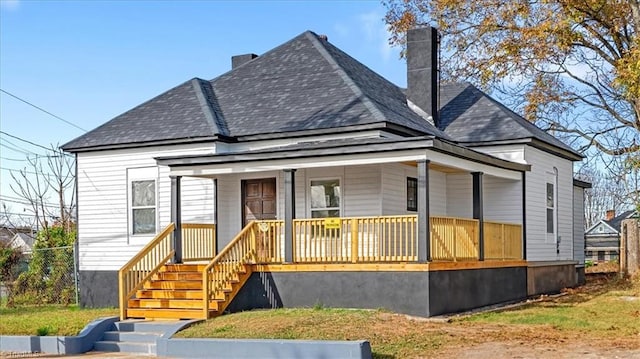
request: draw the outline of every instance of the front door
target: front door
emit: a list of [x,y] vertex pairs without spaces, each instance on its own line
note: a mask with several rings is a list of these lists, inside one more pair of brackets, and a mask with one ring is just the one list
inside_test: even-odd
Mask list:
[[263,179],[242,180],[243,222],[243,227],[253,220],[271,220],[276,219],[276,178],[267,178]]

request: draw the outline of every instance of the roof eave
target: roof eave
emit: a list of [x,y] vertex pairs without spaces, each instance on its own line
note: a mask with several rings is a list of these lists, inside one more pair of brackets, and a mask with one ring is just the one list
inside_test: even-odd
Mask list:
[[244,142],[262,140],[267,140],[287,138],[296,138],[339,133],[352,132],[367,130],[371,130],[384,129],[391,133],[406,136],[423,136],[428,134],[409,128],[387,122],[377,122],[373,123],[340,127],[335,127],[297,131],[280,132],[246,135],[237,137],[237,142]]
[[570,151],[548,143],[532,137],[528,137],[524,138],[521,138],[505,140],[475,142],[458,142],[466,146],[477,147],[501,145],[520,144],[527,144],[544,151],[572,161],[581,161],[585,156],[575,151]]
[[218,142],[231,143],[236,142],[235,138],[225,136],[217,135],[215,136],[210,136],[189,138],[162,140],[116,144],[69,147],[67,143],[61,147],[65,152],[74,153],[88,152],[121,149],[140,148],[156,146],[199,143],[210,142]]

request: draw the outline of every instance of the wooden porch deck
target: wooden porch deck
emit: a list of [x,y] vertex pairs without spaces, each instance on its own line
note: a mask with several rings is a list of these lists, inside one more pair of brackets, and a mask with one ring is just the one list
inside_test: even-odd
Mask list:
[[204,261],[204,264],[178,265],[170,263],[175,254],[173,238],[176,226],[172,223],[125,265],[119,272],[120,315],[123,319],[133,317],[156,318],[207,318],[221,314],[253,272],[295,271],[300,272],[323,271],[420,271],[507,267],[526,265],[522,258],[522,226],[515,224],[484,221],[484,261],[479,260],[480,227],[478,220],[446,217],[430,217],[430,244],[431,262],[418,263],[417,242],[417,215],[310,219],[293,220],[292,261],[285,261],[284,221],[279,220],[251,222],[215,257],[215,225],[182,223],[181,228],[182,259],[186,262]]

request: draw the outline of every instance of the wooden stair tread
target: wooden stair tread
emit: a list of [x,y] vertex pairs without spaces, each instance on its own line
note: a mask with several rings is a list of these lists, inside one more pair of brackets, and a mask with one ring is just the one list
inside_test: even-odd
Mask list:
[[[127,317],[132,318],[161,319],[195,319],[202,318],[203,313],[202,309],[161,309],[139,308],[127,308],[126,313]],[[209,310],[210,315],[215,315],[216,310]]]

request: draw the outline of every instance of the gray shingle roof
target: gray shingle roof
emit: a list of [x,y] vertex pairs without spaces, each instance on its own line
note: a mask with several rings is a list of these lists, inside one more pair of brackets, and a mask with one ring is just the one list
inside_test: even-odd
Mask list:
[[440,107],[441,107],[439,128],[460,143],[471,143],[501,141],[505,141],[517,139],[534,138],[573,153],[578,154],[572,148],[518,115],[474,86],[468,83],[449,83],[441,85],[440,92]]
[[119,145],[133,143],[141,143],[177,139],[190,139],[213,136],[224,131],[220,131],[214,121],[217,117],[213,110],[215,106],[202,101],[202,97],[206,97],[211,102],[211,87],[208,81],[194,78],[118,116],[106,123],[64,145],[63,149],[70,150],[110,145]]
[[192,79],[144,103],[64,145],[63,150],[81,151],[104,146],[133,145],[163,141],[186,141],[212,139],[216,136],[237,137],[314,130],[329,130],[352,126],[365,125],[385,127],[391,124],[407,134],[418,135],[431,135],[450,141],[465,143],[534,138],[566,150],[572,151],[568,146],[542,131],[471,85],[467,84],[448,84],[441,87],[441,119],[438,129],[409,108],[404,91],[314,33],[307,31],[260,56],[212,80]]
[[637,215],[635,210],[628,210],[624,212],[615,217],[608,221],[604,220],[606,223],[620,233],[622,221],[630,217],[633,217],[633,215]]

